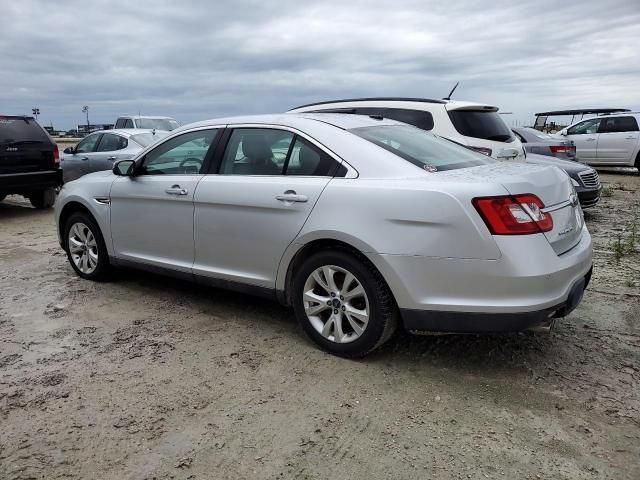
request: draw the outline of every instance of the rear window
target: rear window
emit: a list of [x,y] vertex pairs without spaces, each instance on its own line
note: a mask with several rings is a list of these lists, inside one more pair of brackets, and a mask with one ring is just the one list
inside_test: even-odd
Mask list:
[[133,135],[130,138],[144,148],[157,140],[166,136],[167,135],[160,132],[156,132],[155,135],[150,133],[144,133]]
[[137,128],[148,129],[152,129],[168,131],[178,128],[179,125],[177,121],[170,119],[154,119],[142,118],[136,120]]
[[432,172],[457,169],[495,163],[493,159],[453,142],[411,126],[395,125],[381,125],[383,126],[363,127],[348,130],[352,133],[363,138],[425,170]]
[[504,122],[497,112],[469,110],[451,110],[448,114],[454,126],[459,133],[465,136],[475,138],[492,141],[505,142],[511,142],[515,140],[514,135]]
[[9,143],[41,142],[46,143],[50,143],[51,141],[48,135],[39,125],[34,119],[30,118],[18,117],[0,116],[0,143],[4,144]]

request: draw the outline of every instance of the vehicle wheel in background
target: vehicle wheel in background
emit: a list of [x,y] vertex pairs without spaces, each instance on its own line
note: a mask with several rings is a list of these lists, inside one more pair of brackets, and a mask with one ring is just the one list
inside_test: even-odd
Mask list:
[[378,271],[370,264],[345,251],[335,250],[327,250],[315,254],[308,258],[295,273],[292,289],[292,302],[297,319],[310,338],[324,349],[336,355],[355,358],[365,356],[388,340],[395,331],[398,321],[398,314],[394,299],[386,283]]
[[53,188],[49,188],[44,190],[31,193],[28,197],[32,205],[37,209],[46,209],[50,208],[54,205],[56,197],[56,190]]
[[65,225],[63,241],[70,264],[79,276],[86,279],[99,281],[105,279],[110,269],[108,255],[102,234],[95,220],[87,213],[78,212],[71,215]]
[[636,169],[638,170],[638,174],[640,175],[640,153],[639,151],[636,157],[635,164]]

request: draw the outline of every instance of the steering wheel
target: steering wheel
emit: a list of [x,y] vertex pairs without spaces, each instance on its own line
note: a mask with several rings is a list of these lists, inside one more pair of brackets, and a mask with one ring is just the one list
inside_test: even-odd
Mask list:
[[202,166],[202,160],[198,158],[192,157],[188,157],[181,161],[179,165],[179,169],[183,169],[186,170],[186,164],[190,162],[196,163],[197,165],[197,171],[199,172]]

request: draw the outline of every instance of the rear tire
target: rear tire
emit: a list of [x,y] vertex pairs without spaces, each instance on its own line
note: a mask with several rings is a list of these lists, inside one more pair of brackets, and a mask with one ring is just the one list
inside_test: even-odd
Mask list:
[[88,280],[99,281],[107,279],[111,268],[105,243],[99,227],[93,217],[86,213],[78,212],[71,215],[65,225],[63,243],[69,262],[74,270],[80,277]]
[[636,157],[635,163],[635,167],[638,171],[639,176],[640,174],[640,152],[639,152]]
[[308,336],[323,349],[335,355],[351,358],[363,357],[385,343],[395,332],[398,322],[398,313],[394,299],[386,283],[380,273],[365,259],[361,259],[345,251],[335,250],[326,250],[317,253],[306,259],[294,275],[292,290],[292,301],[295,315]]
[[32,206],[38,209],[46,209],[50,208],[54,205],[56,198],[56,190],[53,188],[49,188],[44,190],[31,193],[28,197]]

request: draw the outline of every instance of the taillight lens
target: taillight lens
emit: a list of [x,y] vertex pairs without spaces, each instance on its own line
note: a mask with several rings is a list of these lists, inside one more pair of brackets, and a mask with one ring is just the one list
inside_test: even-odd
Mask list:
[[566,153],[570,151],[572,149],[568,146],[564,145],[551,145],[550,148],[553,153]]
[[482,147],[471,146],[470,148],[482,154],[487,156],[491,156],[492,155],[492,151],[490,148]]
[[542,211],[544,204],[538,197],[532,194],[523,194],[512,196],[502,196],[473,198],[472,203],[493,235],[515,235],[534,234],[549,231],[553,228],[553,221],[550,214]]
[[58,144],[54,143],[54,151],[53,149],[54,163],[57,166],[61,165],[60,164],[60,160]]

